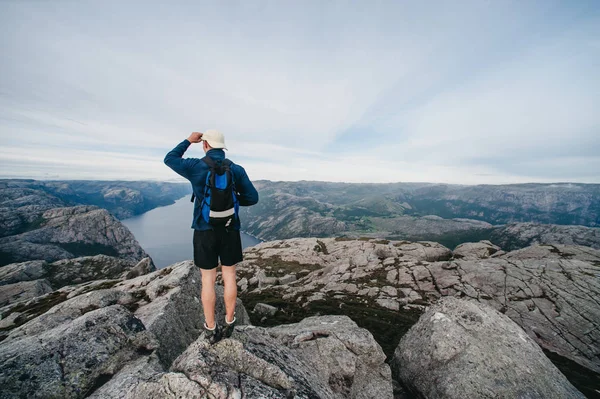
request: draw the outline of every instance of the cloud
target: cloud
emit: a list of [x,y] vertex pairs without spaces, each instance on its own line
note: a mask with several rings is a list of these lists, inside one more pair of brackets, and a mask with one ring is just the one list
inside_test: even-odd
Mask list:
[[[598,6],[548,2],[474,3],[421,5],[384,2],[354,5],[340,2],[265,3],[162,5],[148,3],[16,2],[0,4],[0,49],[5,60],[0,66],[0,109],[1,173],[5,176],[37,177],[49,172],[64,178],[174,178],[162,162],[163,155],[193,131],[216,127],[225,132],[232,159],[241,161],[253,178],[290,180],[369,181],[425,181],[475,183],[566,180],[600,182],[600,175],[584,165],[598,165],[600,120],[596,111],[600,102],[600,81],[598,76],[600,20]],[[189,156],[203,156],[200,150],[192,148]],[[26,160],[19,158],[19,149],[28,153]]]

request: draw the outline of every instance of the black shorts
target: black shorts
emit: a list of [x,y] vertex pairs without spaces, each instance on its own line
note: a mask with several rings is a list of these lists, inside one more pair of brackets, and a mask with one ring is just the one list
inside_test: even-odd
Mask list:
[[222,265],[227,266],[232,266],[243,260],[240,232],[232,229],[227,230],[223,227],[215,226],[213,230],[194,230],[193,240],[194,256],[194,261],[195,265],[202,269],[213,269],[217,267],[220,259]]

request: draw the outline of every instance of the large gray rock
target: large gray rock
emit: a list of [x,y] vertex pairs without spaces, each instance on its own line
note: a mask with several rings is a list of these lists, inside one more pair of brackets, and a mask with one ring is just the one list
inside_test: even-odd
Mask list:
[[10,263],[22,262],[30,260],[44,260],[51,262],[61,259],[90,255],[101,254],[109,255],[136,262],[148,256],[128,229],[106,210],[93,206],[74,206],[76,207],[55,208],[44,211],[41,215],[35,229],[7,237],[0,238],[0,249],[6,256],[11,258]]
[[476,302],[450,298],[445,298],[428,309],[402,339],[392,361],[394,376],[423,397],[440,398],[495,398],[499,397],[531,399],[558,398],[584,398],[546,357],[538,345],[515,323],[492,308]]
[[[201,280],[199,271],[190,260],[128,280],[100,280],[63,288],[30,300],[7,306],[0,310],[5,335],[0,347],[1,383],[7,384],[7,392],[23,392],[28,397],[79,398],[89,394],[127,364],[141,356],[151,356],[155,370],[164,370],[202,333],[203,315],[200,299]],[[225,316],[222,287],[217,286],[216,320],[223,321]],[[239,300],[235,314],[240,327],[248,322],[248,315]],[[60,366],[66,367],[62,372]]]
[[107,383],[95,392],[91,397],[104,399],[119,398],[133,399],[174,398],[279,398],[392,398],[392,385],[389,367],[384,363],[384,356],[368,331],[357,327],[349,318],[337,316],[312,317],[296,324],[267,329],[248,326],[237,327],[232,338],[211,345],[202,337],[193,342],[173,363],[167,372],[153,357],[138,360],[126,366]]
[[292,352],[309,363],[316,376],[337,395],[344,398],[393,398],[393,392],[390,368],[385,362],[385,355],[369,331],[358,327],[355,322],[345,316],[322,316],[305,318],[300,323],[277,326],[269,329],[269,335],[291,348]]
[[108,375],[117,372],[124,363],[136,357],[139,351],[152,350],[154,346],[152,338],[145,332],[144,325],[126,309],[119,305],[115,305],[89,312],[69,323],[59,325],[35,335],[7,341],[0,344],[0,382],[3,398],[16,397],[39,398],[77,398],[85,396]]
[[[161,344],[157,352],[163,364],[168,365],[192,342],[198,337],[203,330],[204,315],[200,299],[201,285],[201,276],[199,270],[192,261],[184,261],[146,275],[123,281],[114,287],[129,293],[140,301],[134,313],[157,338]],[[223,287],[219,285],[216,288],[217,300],[215,310],[215,316],[218,323],[223,324],[225,317],[225,306],[223,298]],[[239,298],[236,305],[236,324],[240,325],[249,324],[249,317]]]

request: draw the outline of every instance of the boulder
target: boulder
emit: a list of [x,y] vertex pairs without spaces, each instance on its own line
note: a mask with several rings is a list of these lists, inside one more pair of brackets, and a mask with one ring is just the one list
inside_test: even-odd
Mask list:
[[501,248],[491,243],[490,241],[485,240],[475,243],[464,243],[459,245],[454,249],[453,254],[454,258],[457,259],[473,260],[478,259],[486,259],[499,252]]
[[391,363],[394,377],[422,397],[449,398],[495,398],[499,397],[516,398],[584,398],[548,359],[538,345],[517,325],[509,318],[490,307],[476,302],[447,297],[428,309],[402,339],[395,352]]
[[105,255],[96,255],[71,259],[65,259],[54,262],[47,265],[47,277],[53,287],[58,288],[68,285],[78,284],[83,282],[104,279],[114,279],[121,278],[123,275],[133,277],[148,273],[156,270],[151,258],[147,257],[138,262]]
[[306,318],[298,323],[278,326],[268,329],[269,335],[286,345],[295,354],[309,363],[316,376],[341,398],[393,398],[393,391],[390,368],[385,362],[385,355],[369,331],[358,327],[355,322],[346,316],[316,316]]
[[138,356],[140,352],[153,350],[155,343],[145,330],[144,325],[126,309],[118,304],[91,311],[69,323],[61,324],[37,334],[3,342],[0,346],[0,383],[3,397],[52,398],[84,398],[95,386],[120,369],[124,363]]

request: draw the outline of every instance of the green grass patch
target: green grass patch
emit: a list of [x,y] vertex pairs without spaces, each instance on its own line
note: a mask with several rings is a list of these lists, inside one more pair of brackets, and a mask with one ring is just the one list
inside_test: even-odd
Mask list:
[[252,260],[253,264],[259,267],[264,270],[270,270],[278,274],[283,275],[291,273],[297,273],[305,269],[312,271],[321,269],[323,266],[316,264],[309,264],[301,263],[297,261],[283,261],[280,256],[275,255],[267,258],[260,258]]

